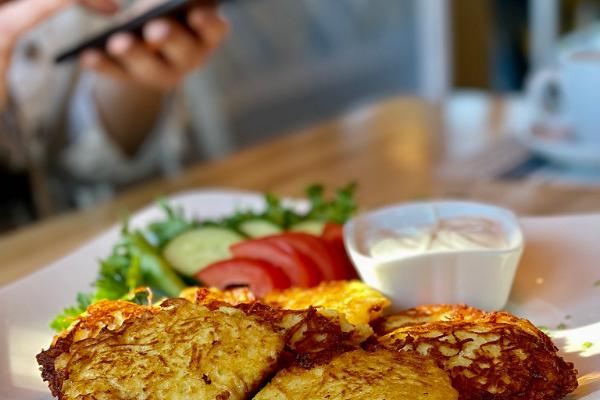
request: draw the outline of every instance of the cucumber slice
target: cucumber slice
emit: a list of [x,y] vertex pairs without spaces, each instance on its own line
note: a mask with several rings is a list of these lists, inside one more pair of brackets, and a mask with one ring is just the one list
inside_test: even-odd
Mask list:
[[240,224],[239,229],[241,232],[247,235],[252,238],[257,238],[274,235],[282,232],[281,228],[275,224],[269,221],[262,219],[255,219],[246,221]]
[[216,227],[204,227],[186,232],[176,237],[167,244],[163,254],[165,258],[176,271],[186,276],[191,276],[215,262],[227,259],[231,257],[230,246],[245,239],[234,231],[228,229]]
[[292,226],[289,230],[291,231],[307,233],[312,235],[321,236],[325,227],[326,223],[322,221],[314,220],[307,220]]

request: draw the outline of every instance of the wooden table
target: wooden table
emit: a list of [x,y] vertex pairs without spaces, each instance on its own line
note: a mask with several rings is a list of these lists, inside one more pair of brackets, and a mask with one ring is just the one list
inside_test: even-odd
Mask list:
[[[600,211],[600,191],[588,188],[567,188],[523,181],[498,181],[478,172],[489,168],[493,162],[524,151],[515,144],[505,140],[495,127],[502,116],[502,100],[496,101],[488,129],[476,135],[484,135],[488,153],[478,161],[455,160],[447,151],[453,139],[442,133],[447,129],[442,123],[443,108],[412,98],[395,98],[359,109],[335,120],[255,147],[222,160],[188,168],[179,176],[159,179],[132,189],[111,201],[88,210],[56,217],[0,237],[0,285],[13,281],[57,259],[117,222],[124,211],[135,211],[160,196],[182,191],[214,187],[228,187],[261,191],[269,191],[288,196],[302,196],[304,188],[317,181],[333,188],[354,180],[360,184],[358,199],[364,210],[390,203],[431,197],[450,197],[486,201],[512,208],[519,213],[532,215]],[[452,177],[447,174],[447,165],[461,165],[473,172],[472,177]]]

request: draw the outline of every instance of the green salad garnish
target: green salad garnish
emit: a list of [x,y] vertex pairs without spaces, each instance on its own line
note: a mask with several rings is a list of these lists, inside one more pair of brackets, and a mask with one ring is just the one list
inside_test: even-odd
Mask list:
[[131,230],[126,221],[122,229],[120,241],[113,247],[111,254],[100,262],[100,267],[97,279],[92,285],[93,290],[89,293],[79,293],[75,305],[67,308],[51,322],[50,326],[57,331],[66,330],[90,305],[102,300],[123,300],[143,303],[148,301],[148,296],[141,296],[138,289],[148,287],[156,297],[177,297],[184,287],[199,284],[194,279],[177,273],[163,256],[162,251],[171,240],[188,231],[206,226],[215,226],[237,232],[244,237],[248,237],[241,228],[243,223],[255,220],[264,220],[284,230],[305,221],[344,223],[358,210],[354,197],[357,185],[351,184],[338,190],[331,199],[327,199],[324,187],[320,185],[314,185],[305,190],[310,203],[308,211],[302,213],[273,194],[265,194],[265,209],[259,212],[251,210],[238,210],[230,216],[216,220],[199,220],[186,217],[183,210],[172,207],[164,201],[158,201],[164,212],[164,218],[154,222],[143,230]]

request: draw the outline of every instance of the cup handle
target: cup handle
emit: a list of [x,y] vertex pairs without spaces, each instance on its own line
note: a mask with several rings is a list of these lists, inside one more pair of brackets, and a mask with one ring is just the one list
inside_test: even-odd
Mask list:
[[[561,76],[559,70],[547,69],[549,70],[543,70],[535,74],[528,84],[527,91],[527,96],[532,109],[533,114],[537,120],[544,119],[555,119],[564,117],[564,108],[562,104],[562,100],[563,86]],[[554,88],[556,91],[554,95],[551,90]]]

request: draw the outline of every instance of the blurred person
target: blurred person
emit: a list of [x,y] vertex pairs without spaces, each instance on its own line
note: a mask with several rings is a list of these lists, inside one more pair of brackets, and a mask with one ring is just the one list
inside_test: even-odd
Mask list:
[[[173,93],[185,76],[202,65],[223,40],[228,30],[228,25],[219,15],[214,5],[196,6],[187,13],[187,26],[168,18],[160,18],[146,24],[140,37],[127,33],[118,33],[109,39],[105,52],[90,49],[82,55],[78,64],[56,66],[53,58],[66,44],[66,38],[80,39],[96,30],[104,21],[98,14],[111,14],[119,10],[120,5],[114,0],[0,0],[0,167],[6,176],[21,176],[32,181],[33,190],[43,191],[48,169],[57,172],[61,183],[54,192],[63,194],[72,188],[65,187],[64,182],[78,182],[89,188],[105,188],[134,181],[156,172],[165,171],[177,164],[185,147],[182,127],[173,108]],[[38,201],[38,208],[47,208],[42,201]]]

